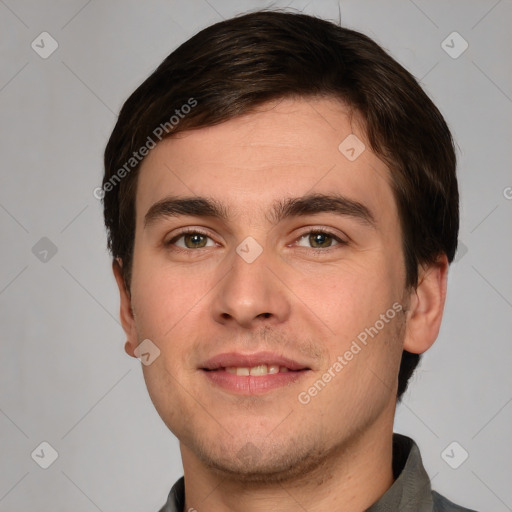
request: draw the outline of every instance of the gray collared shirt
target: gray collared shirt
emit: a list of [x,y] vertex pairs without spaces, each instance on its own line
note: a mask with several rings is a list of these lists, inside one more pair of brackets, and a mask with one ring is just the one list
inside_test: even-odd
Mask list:
[[[430,480],[423,466],[419,449],[415,442],[408,437],[398,434],[393,435],[393,470],[395,477],[394,483],[382,497],[365,512],[476,512],[473,510],[458,506],[431,489]],[[184,479],[182,476],[174,485],[170,492],[166,503],[158,512],[184,512],[185,502],[185,492]]]

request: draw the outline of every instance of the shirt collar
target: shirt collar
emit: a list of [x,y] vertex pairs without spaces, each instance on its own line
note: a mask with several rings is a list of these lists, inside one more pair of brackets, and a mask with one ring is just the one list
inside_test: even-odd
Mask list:
[[366,512],[396,512],[413,510],[417,512],[433,512],[432,492],[429,478],[424,468],[418,446],[411,438],[398,434],[393,434],[393,469],[395,480],[393,484],[379,500],[369,508]]
[[[432,492],[429,478],[424,468],[418,446],[411,438],[400,434],[393,434],[393,469],[395,480],[393,484],[383,496],[366,511],[369,512],[396,512],[413,510],[417,512],[433,512]],[[185,492],[184,477],[181,477],[174,485],[170,492],[166,503],[159,512],[183,512],[185,504]]]

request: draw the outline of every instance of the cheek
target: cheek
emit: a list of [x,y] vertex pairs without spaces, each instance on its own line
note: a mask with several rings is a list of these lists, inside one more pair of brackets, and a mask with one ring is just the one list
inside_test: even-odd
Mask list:
[[384,266],[384,261],[376,262],[371,265],[361,257],[361,261],[347,261],[342,265],[326,267],[316,267],[316,270],[300,274],[295,272],[287,277],[287,282],[293,283],[291,287],[299,300],[295,302],[299,308],[307,307],[316,317],[316,324],[320,319],[328,328],[327,334],[335,337],[341,344],[348,339],[358,334],[358,332],[371,325],[399,299],[398,291],[400,287],[396,285],[395,269]]
[[402,351],[401,340],[403,333],[403,316],[397,315],[382,326],[375,318],[362,327],[363,323],[357,322],[349,327],[353,334],[334,337],[330,347],[329,361],[323,371],[312,380],[304,391],[317,394],[318,398],[312,399],[311,404],[315,416],[328,412],[330,418],[330,427],[338,434],[343,430],[366,421],[379,415],[386,406],[395,401],[398,370]]
[[192,400],[193,394],[188,391],[189,387],[182,374],[178,373],[178,368],[169,363],[169,359],[164,356],[158,358],[149,366],[143,366],[143,373],[148,393],[156,410],[167,427],[177,436],[184,438],[188,430],[187,426],[194,423],[194,416],[200,408],[195,406],[200,401]]
[[141,332],[140,334],[150,338],[165,339],[172,336],[174,332],[179,331],[181,322],[186,321],[188,316],[193,315],[194,309],[200,306],[199,299],[205,296],[213,284],[191,270],[179,267],[172,269],[167,265],[161,263],[159,258],[148,258],[140,257],[138,263],[138,267],[134,269],[132,281],[133,299],[133,306],[137,324]]
[[[402,273],[398,264],[390,260],[385,253],[376,251],[371,257],[374,261],[370,265],[368,256],[351,261],[342,266],[332,267],[332,272],[319,272],[302,276],[297,282],[301,302],[309,307],[304,311],[325,335],[323,342],[329,357],[323,370],[336,374],[329,391],[324,396],[334,407],[345,401],[348,405],[373,403],[369,398],[375,394],[376,401],[387,401],[394,387],[402,350],[403,322],[401,286]],[[340,364],[333,368],[336,361]],[[315,312],[312,317],[309,311]]]

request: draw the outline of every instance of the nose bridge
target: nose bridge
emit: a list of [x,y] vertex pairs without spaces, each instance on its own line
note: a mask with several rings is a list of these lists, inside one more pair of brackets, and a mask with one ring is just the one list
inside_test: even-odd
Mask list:
[[276,277],[277,272],[275,268],[276,258],[274,258],[270,248],[264,248],[255,238],[248,236],[233,250],[231,270],[227,274],[219,287],[213,304],[215,319],[221,322],[231,320],[249,328],[254,323],[260,323],[262,319],[268,319],[274,321],[283,321],[289,312],[289,304],[281,283]]

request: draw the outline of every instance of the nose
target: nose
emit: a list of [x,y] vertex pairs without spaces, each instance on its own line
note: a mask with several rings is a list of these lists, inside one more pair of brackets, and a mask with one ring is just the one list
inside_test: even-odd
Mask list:
[[233,263],[231,269],[216,288],[212,308],[215,321],[224,324],[235,324],[246,329],[250,329],[285,322],[290,314],[290,302],[287,288],[279,276],[279,262],[269,254],[269,250],[265,249],[252,262],[250,258],[245,258],[242,252],[238,253],[234,251],[232,259]]

